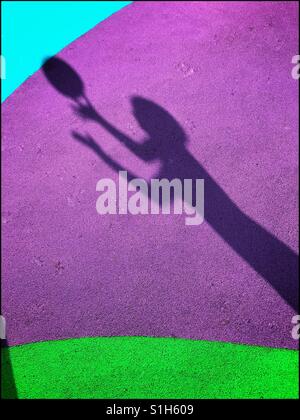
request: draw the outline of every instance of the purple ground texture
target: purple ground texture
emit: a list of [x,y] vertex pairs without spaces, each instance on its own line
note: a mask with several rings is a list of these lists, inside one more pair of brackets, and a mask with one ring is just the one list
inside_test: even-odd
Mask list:
[[[292,58],[298,51],[298,6],[296,2],[156,2],[132,3],[65,48],[58,56],[80,75],[86,94],[97,115],[93,121],[75,112],[76,103],[53,88],[41,69],[14,92],[3,104],[2,160],[3,312],[7,322],[8,343],[12,345],[37,341],[72,337],[129,335],[182,337],[196,339],[227,341],[296,349],[297,343],[291,336],[291,317],[297,313],[298,159],[298,82],[291,77]],[[101,178],[118,179],[118,168],[124,168],[141,178],[205,178],[205,222],[198,226],[185,226],[184,215],[99,215],[96,211],[96,183]],[[88,135],[94,141],[84,145]]]

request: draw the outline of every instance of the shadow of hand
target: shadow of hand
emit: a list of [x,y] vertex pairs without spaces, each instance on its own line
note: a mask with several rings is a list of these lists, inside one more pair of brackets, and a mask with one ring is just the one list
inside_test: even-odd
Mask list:
[[98,153],[102,150],[101,149],[100,147],[90,135],[86,133],[86,135],[84,136],[74,131],[72,131],[72,137],[76,140],[94,150]]
[[99,120],[99,115],[93,106],[90,104],[86,105],[80,104],[78,105],[72,105],[72,108],[77,116],[78,116],[83,120],[88,121],[86,120],[97,121]]

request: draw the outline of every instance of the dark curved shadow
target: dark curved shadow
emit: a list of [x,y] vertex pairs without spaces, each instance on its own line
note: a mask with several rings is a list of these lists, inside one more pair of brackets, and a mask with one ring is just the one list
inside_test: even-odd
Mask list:
[[[68,65],[56,57],[50,72],[46,62],[43,67],[45,75],[52,85],[64,95],[76,100],[73,109],[80,118],[89,121],[93,121],[108,132],[122,143],[133,153],[146,162],[150,162],[155,159],[160,159],[160,172],[154,177],[159,179],[164,178],[170,180],[177,178],[181,180],[188,179],[205,179],[205,219],[211,226],[231,247],[240,256],[279,293],[282,298],[298,313],[298,255],[292,250],[240,210],[213,178],[189,152],[186,147],[187,138],[183,129],[173,117],[164,109],[150,100],[139,97],[132,97],[133,114],[147,135],[142,143],[138,143],[114,126],[110,122],[97,112],[84,94],[84,85],[79,75]],[[117,172],[127,169],[105,153],[92,137],[73,132],[73,138],[91,149],[104,161]],[[74,93],[70,92],[66,93],[58,87],[69,83],[71,79],[74,83]],[[129,179],[141,176],[129,172]],[[80,104],[79,97],[85,102]]]
[[7,344],[7,341],[1,339],[1,399],[18,399],[17,390],[13,373],[12,365],[10,357],[10,350]]

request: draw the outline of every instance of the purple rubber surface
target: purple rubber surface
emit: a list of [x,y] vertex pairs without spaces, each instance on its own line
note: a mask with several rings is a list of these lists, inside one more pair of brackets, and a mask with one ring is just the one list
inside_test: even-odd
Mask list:
[[[295,276],[298,232],[297,205],[297,180],[298,82],[291,77],[291,60],[298,50],[298,7],[296,2],[153,3],[143,2],[126,7],[65,48],[58,56],[75,69],[84,83],[86,95],[99,114],[128,136],[140,143],[148,137],[132,113],[131,96],[146,98],[170,113],[183,130],[186,141],[182,150],[182,165],[169,140],[171,166],[165,152],[150,161],[137,156],[99,124],[81,119],[72,109],[72,101],[55,90],[40,70],[27,80],[3,105],[2,182],[3,285],[2,312],[6,318],[9,345],[71,337],[124,335],[169,336],[296,348],[298,343],[291,338],[291,318],[297,312]],[[205,179],[205,222],[199,226],[185,226],[184,215],[98,215],[95,206],[97,197],[96,184],[100,178],[118,179],[118,173],[92,150],[74,139],[72,132],[91,136],[106,154],[136,175],[148,179],[159,176],[184,177],[194,174]]]

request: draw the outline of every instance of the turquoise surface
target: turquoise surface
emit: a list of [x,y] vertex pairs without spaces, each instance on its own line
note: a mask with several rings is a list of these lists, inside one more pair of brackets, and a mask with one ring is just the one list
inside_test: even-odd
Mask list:
[[5,59],[6,77],[2,81],[2,88],[1,101],[3,101],[32,74],[39,69],[44,58],[56,54],[67,45],[97,24],[130,3],[129,1],[61,1],[1,1],[1,8],[2,15],[1,19],[2,27],[1,33],[2,41],[2,55]]

